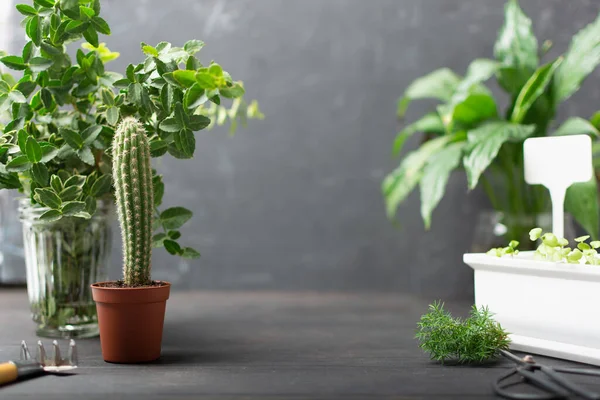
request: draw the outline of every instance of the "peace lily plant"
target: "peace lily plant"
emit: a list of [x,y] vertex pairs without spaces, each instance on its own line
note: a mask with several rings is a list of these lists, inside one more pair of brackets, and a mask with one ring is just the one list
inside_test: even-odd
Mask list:
[[[505,21],[494,46],[494,59],[476,59],[469,66],[463,77],[447,68],[442,68],[414,81],[399,100],[397,114],[402,119],[411,101],[418,99],[434,99],[440,102],[434,110],[404,127],[396,137],[393,148],[395,156],[400,153],[407,139],[418,133],[424,133],[424,140],[419,147],[403,156],[399,166],[385,178],[382,187],[389,218],[394,218],[398,207],[418,185],[421,197],[421,214],[426,228],[430,228],[433,212],[443,196],[451,172],[457,169],[465,170],[469,190],[476,188],[480,183],[495,210],[515,216],[534,216],[547,211],[549,205],[547,192],[542,186],[528,186],[523,179],[523,142],[525,138],[552,135],[588,134],[597,136],[600,125],[600,112],[588,119],[572,116],[556,129],[553,122],[558,107],[579,89],[582,82],[600,63],[600,17],[585,27],[574,36],[566,53],[552,60],[541,62],[552,43],[546,41],[540,47],[532,29],[531,20],[524,14],[516,0],[509,0],[505,7]],[[596,179],[588,182],[573,185],[567,192],[566,209],[593,238],[598,238],[599,211]],[[499,111],[499,103],[485,83],[494,78],[508,98],[508,108]],[[524,242],[531,225],[517,224],[509,227],[506,236]]]
[[[100,41],[99,36],[111,34],[110,26],[101,16],[101,0],[34,0],[33,3],[17,5],[28,40],[19,55],[0,53],[0,62],[5,67],[0,73],[0,188],[18,190],[25,198],[21,203],[21,214],[24,225],[26,256],[31,279],[28,283],[33,312],[39,334],[53,336],[96,335],[94,307],[88,285],[101,277],[110,241],[110,223],[106,222],[107,210],[114,201],[112,173],[115,128],[124,119],[133,117],[140,121],[148,140],[151,156],[155,158],[168,154],[178,159],[192,159],[195,148],[195,132],[229,122],[232,128],[250,118],[263,118],[256,102],[245,102],[243,82],[236,81],[215,61],[204,65],[197,56],[205,43],[192,39],[179,48],[163,41],[155,46],[141,43],[142,61],[138,64],[129,64],[123,74],[110,71],[105,66],[119,56]],[[195,249],[180,244],[180,229],[193,213],[184,207],[161,208],[165,188],[161,175],[152,169],[150,178],[154,192],[152,211],[154,220],[152,246],[165,248],[169,253],[187,258],[200,256]],[[78,47],[73,58],[67,50],[71,44]],[[230,99],[230,106],[223,104]]]

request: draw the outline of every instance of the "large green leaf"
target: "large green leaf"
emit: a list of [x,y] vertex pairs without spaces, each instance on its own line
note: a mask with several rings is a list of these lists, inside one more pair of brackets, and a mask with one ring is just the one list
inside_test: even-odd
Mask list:
[[599,141],[595,141],[592,145],[593,166],[595,170],[599,170],[600,168],[600,143]]
[[592,115],[589,120],[589,121],[596,129],[600,130],[600,111],[598,111]]
[[173,77],[182,85],[187,88],[191,87],[192,86],[196,83],[196,71],[180,70],[178,70],[173,72]]
[[109,26],[107,22],[103,19],[99,17],[95,16],[96,17],[93,17],[91,21],[93,25],[97,32],[107,35],[111,35],[111,31]]
[[[112,106],[114,107],[109,107],[106,112],[106,118],[108,123],[113,126],[117,124],[119,117],[119,109],[120,108]],[[164,85],[167,86],[169,85]]]
[[585,27],[574,36],[565,57],[564,61],[560,67],[556,72],[554,82],[554,91],[555,99],[557,103],[567,98],[579,89],[581,83],[596,67],[600,62],[600,14],[595,21]]
[[176,242],[172,240],[167,239],[163,241],[163,244],[165,248],[170,254],[175,255],[179,254],[182,250],[179,244]]
[[455,91],[449,101],[445,104],[438,106],[437,110],[448,132],[453,131],[456,124],[460,124],[468,126],[487,119],[497,116],[497,108],[496,103],[490,91],[484,86],[480,84],[494,75],[498,68],[499,64],[493,60],[485,59],[476,59],[469,66],[465,76],[458,84]]
[[512,111],[511,121],[515,123],[521,123],[523,120],[526,114],[533,104],[544,92],[550,83],[555,71],[559,67],[563,60],[561,56],[558,59],[539,68],[535,72],[527,81],[519,93]]
[[423,168],[429,158],[447,144],[452,138],[452,136],[442,136],[427,142],[417,149],[409,153],[403,160],[400,165],[385,178],[382,184],[382,191],[385,199],[387,214],[390,219],[394,217],[398,206],[418,184],[423,174]]
[[210,125],[211,121],[209,118],[203,115],[192,115],[190,116],[189,117],[189,121],[188,128],[193,131],[198,131],[203,129]]
[[0,62],[7,66],[9,68],[15,70],[25,70],[27,67],[27,65],[24,61],[22,57],[14,56],[7,56],[0,58]]
[[41,42],[42,32],[41,21],[40,16],[36,15],[27,19],[26,20],[26,32],[36,46],[40,46]]
[[162,176],[158,175],[154,175],[152,179],[154,191],[154,206],[158,207],[162,204],[162,200],[164,195],[165,188],[164,184],[162,180]]
[[37,10],[31,6],[26,4],[16,4],[16,9],[22,14],[26,16],[34,16],[38,14]]
[[95,181],[90,190],[90,196],[98,197],[110,191],[112,184],[112,177],[109,173],[105,175],[103,175]]
[[43,163],[47,163],[52,160],[56,157],[58,153],[58,149],[52,145],[48,144],[44,144],[46,145],[41,146],[42,150],[42,157],[41,162]]
[[475,188],[481,175],[496,157],[501,147],[505,142],[516,140],[518,141],[523,140],[534,132],[536,126],[514,124],[504,121],[498,121],[485,124],[468,132],[467,137],[468,142],[467,153],[463,160],[466,171],[469,187],[471,189]]
[[42,189],[36,188],[34,197],[36,201],[50,208],[55,209],[60,209],[62,202],[56,193],[49,189]]
[[222,96],[228,98],[238,98],[242,97],[245,93],[245,90],[243,86],[238,83],[235,83],[232,87],[221,88],[219,91]]
[[[194,83],[186,92],[184,96],[184,106],[187,108],[196,108],[205,102],[208,99],[205,95],[205,90],[200,87],[197,83]],[[170,85],[165,85],[164,87],[170,88]],[[170,112],[170,109],[166,110]]]
[[43,213],[39,218],[41,221],[50,222],[56,221],[60,219],[61,219],[62,215],[60,211],[58,210],[52,209]]
[[465,93],[470,92],[471,88],[475,85],[488,80],[495,74],[500,66],[498,62],[488,59],[476,59],[471,62],[464,77],[457,87],[456,91]]
[[521,69],[514,67],[510,67],[504,66],[499,68],[498,73],[498,82],[503,89],[514,97],[516,97],[522,88],[530,77],[533,72],[534,71],[527,68]]
[[415,99],[431,98],[443,101],[449,101],[460,81],[460,77],[448,68],[441,68],[415,80],[405,91],[404,95],[399,99],[398,104],[397,115],[402,118],[411,101]]
[[566,120],[553,134],[559,136],[569,135],[584,134],[588,134],[596,136],[600,136],[600,132],[598,130],[591,122],[580,117],[573,117]]
[[599,227],[598,225],[600,216],[598,198],[598,191],[596,177],[587,182],[573,184],[567,191],[565,202],[565,208],[573,217],[592,237],[596,241],[599,237]]
[[176,147],[185,157],[190,158],[193,156],[195,148],[195,138],[193,132],[189,129],[186,128],[174,133],[174,143]]
[[502,64],[503,68],[499,70],[498,78],[500,85],[512,94],[516,94],[520,90],[521,86],[537,67],[539,62],[538,55],[538,43],[536,38],[533,33],[531,20],[524,14],[516,0],[509,0],[505,6],[505,19],[504,24],[500,31],[494,47],[494,53],[497,60]]
[[102,131],[102,126],[100,125],[92,125],[86,129],[81,133],[81,137],[83,141],[83,143],[87,145],[91,145],[96,139]]
[[472,87],[473,93],[468,93],[457,95],[450,103],[438,106],[438,112],[447,131],[452,131],[457,124],[468,126],[478,123],[497,116],[497,107],[494,99],[490,93],[484,87]]
[[59,194],[60,199],[63,201],[72,201],[80,197],[82,193],[82,188],[78,186],[69,186],[62,190]]
[[459,165],[465,142],[457,142],[449,145],[436,153],[427,164],[420,182],[421,204],[421,213],[426,229],[429,229],[431,222],[431,216],[433,211],[443,196],[451,171]]
[[26,153],[28,160],[32,163],[38,163],[42,158],[42,150],[38,142],[32,136],[28,136],[26,143]]
[[181,207],[173,207],[163,211],[160,215],[160,220],[162,225],[167,229],[178,229],[182,226],[192,217],[193,213],[189,210],[185,208]]
[[84,143],[83,139],[80,134],[72,130],[65,128],[64,128],[60,130],[61,137],[62,136],[67,144],[72,148],[77,150],[78,149],[82,148]]
[[88,147],[84,147],[76,151],[77,156],[85,163],[91,166],[95,166],[95,159],[93,154],[90,148]]
[[191,55],[195,54],[196,53],[201,50],[204,46],[204,42],[200,41],[202,40],[197,40],[193,39],[195,40],[190,40],[185,43],[184,46],[184,50],[190,54]]
[[31,167],[31,163],[26,155],[21,155],[11,160],[6,166],[6,171],[11,172],[22,172],[27,170]]
[[428,133],[444,133],[444,126],[438,114],[434,113],[429,113],[411,124],[405,126],[403,130],[399,132],[395,139],[393,146],[393,155],[399,155],[406,140],[415,133],[419,132]]
[[200,253],[194,249],[189,247],[185,247],[180,255],[182,256],[180,257],[191,259],[199,258],[200,257]]
[[43,187],[48,185],[49,175],[48,169],[47,168],[45,164],[39,163],[37,163],[32,165],[31,170],[30,172],[33,178],[39,185]]
[[74,216],[81,212],[85,210],[86,204],[85,202],[79,201],[70,201],[62,204],[61,211],[63,215],[68,216]]
[[39,72],[44,71],[50,68],[53,64],[52,60],[47,59],[42,57],[34,57],[29,61],[30,67],[30,69],[34,72]]

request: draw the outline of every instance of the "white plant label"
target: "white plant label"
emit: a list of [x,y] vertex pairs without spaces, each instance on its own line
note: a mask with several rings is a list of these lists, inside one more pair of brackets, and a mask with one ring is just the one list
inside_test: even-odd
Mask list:
[[552,203],[552,213],[553,233],[558,237],[564,237],[564,202],[567,188],[574,183],[589,181],[593,177],[592,148],[591,138],[587,135],[574,135],[568,136],[530,138],[524,141],[524,159],[525,181],[530,184],[540,184],[545,186],[550,192]]

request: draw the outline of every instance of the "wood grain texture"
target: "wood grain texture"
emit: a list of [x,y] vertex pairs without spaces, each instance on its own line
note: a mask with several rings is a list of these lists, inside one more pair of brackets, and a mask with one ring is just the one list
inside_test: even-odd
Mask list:
[[[140,365],[119,365],[102,362],[98,340],[79,340],[80,367],[75,375],[63,377],[48,376],[11,385],[0,390],[0,399],[20,399],[30,396],[47,400],[140,398],[151,399],[246,399],[250,398],[307,399],[426,399],[447,398],[466,399],[493,398],[490,382],[512,365],[506,361],[481,367],[442,366],[432,362],[419,350],[413,337],[415,322],[426,309],[428,301],[397,295],[292,293],[215,292],[178,292],[168,301],[162,358],[155,363]],[[0,300],[4,306],[0,311],[0,360],[18,358],[20,340],[36,343],[29,317],[25,292],[21,290],[0,290]],[[450,310],[458,314],[466,314],[469,303],[446,303]],[[555,365],[568,363],[540,358]],[[600,384],[596,382],[595,389],[600,392]]]

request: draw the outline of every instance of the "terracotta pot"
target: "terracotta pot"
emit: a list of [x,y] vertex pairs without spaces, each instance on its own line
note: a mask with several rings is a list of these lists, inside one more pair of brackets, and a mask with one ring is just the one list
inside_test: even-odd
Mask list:
[[169,297],[171,284],[167,282],[158,282],[160,286],[133,288],[123,288],[105,287],[110,282],[100,282],[91,285],[93,298],[96,303],[102,352],[105,361],[116,363],[135,363],[153,361],[160,357],[166,301]]

